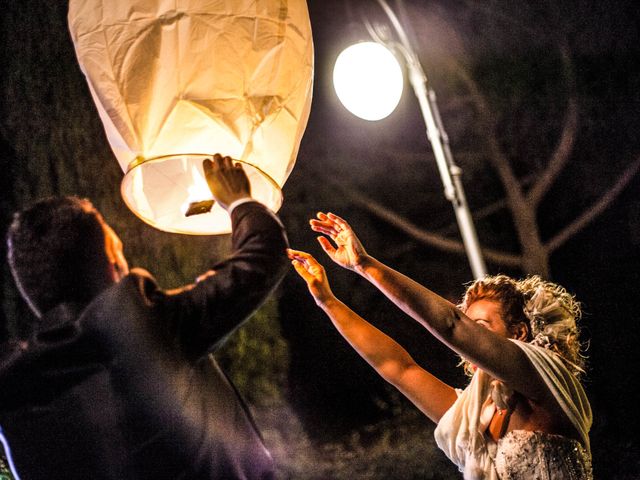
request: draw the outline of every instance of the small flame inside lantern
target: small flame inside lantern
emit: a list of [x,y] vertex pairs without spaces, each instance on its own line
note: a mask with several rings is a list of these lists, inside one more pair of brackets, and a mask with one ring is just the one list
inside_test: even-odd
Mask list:
[[186,217],[207,213],[211,210],[215,202],[211,197],[211,192],[206,181],[203,176],[195,165],[191,168],[193,183],[187,187],[188,194],[187,199],[182,205],[181,210]]

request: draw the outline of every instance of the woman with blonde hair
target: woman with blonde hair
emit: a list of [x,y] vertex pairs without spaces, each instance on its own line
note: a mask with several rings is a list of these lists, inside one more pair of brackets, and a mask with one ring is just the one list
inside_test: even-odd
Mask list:
[[323,267],[308,253],[289,249],[289,256],[297,273],[304,279],[318,306],[323,309],[340,333],[381,376],[397,388],[437,425],[435,435],[437,444],[458,467],[466,479],[592,479],[591,455],[588,434],[592,420],[590,405],[579,380],[584,365],[577,322],[580,316],[580,305],[562,287],[534,276],[519,281],[504,275],[490,276],[475,281],[467,289],[461,304],[457,306],[370,256],[346,221],[333,214],[318,213],[317,218],[310,221],[312,230],[324,234],[317,238],[323,249],[335,263],[359,274],[375,286],[394,303],[460,356],[472,380],[464,390],[456,389],[444,383],[417,364],[403,347],[359,316],[333,295]]

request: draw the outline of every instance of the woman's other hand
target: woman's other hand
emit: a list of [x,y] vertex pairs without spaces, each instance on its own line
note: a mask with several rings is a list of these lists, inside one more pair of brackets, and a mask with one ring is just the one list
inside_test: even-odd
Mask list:
[[327,301],[335,298],[330,288],[324,267],[311,255],[305,252],[295,250],[291,249],[287,249],[287,255],[292,260],[292,264],[298,274],[306,281],[309,291],[318,305],[324,305]]
[[329,237],[335,243],[336,247],[324,236],[317,237],[322,248],[333,261],[344,268],[355,271],[364,264],[368,257],[368,255],[362,244],[349,224],[343,219],[335,214],[329,213],[317,212],[317,219],[310,219],[311,229],[316,232],[321,233]]

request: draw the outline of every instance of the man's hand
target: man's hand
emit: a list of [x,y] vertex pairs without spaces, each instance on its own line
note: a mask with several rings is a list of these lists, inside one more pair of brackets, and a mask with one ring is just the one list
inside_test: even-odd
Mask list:
[[313,256],[308,253],[291,249],[287,249],[287,254],[293,265],[296,271],[305,281],[311,294],[314,298],[317,304],[321,305],[334,298],[335,298],[332,292],[324,269]]
[[356,271],[368,259],[368,255],[355,233],[346,221],[334,214],[319,212],[316,219],[309,220],[312,230],[326,235],[334,241],[337,247],[334,247],[326,237],[317,237],[322,248],[333,261],[344,268]]
[[250,184],[247,176],[242,167],[239,163],[234,164],[231,158],[227,156],[223,157],[219,154],[214,154],[213,161],[207,158],[203,162],[203,169],[209,187],[216,201],[226,210],[235,201],[244,198],[251,197]]

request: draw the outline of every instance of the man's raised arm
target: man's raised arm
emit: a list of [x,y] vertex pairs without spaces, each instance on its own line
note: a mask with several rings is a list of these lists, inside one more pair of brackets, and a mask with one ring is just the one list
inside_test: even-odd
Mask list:
[[285,275],[287,263],[286,250],[288,245],[284,228],[276,215],[267,208],[251,198],[247,176],[239,164],[234,165],[230,158],[215,155],[212,161],[206,159],[203,165],[207,181],[216,201],[230,213],[232,225],[232,252],[230,256],[214,266],[211,270],[200,276],[196,283],[168,296],[164,306],[175,310],[173,317],[177,323],[170,328],[178,329],[177,335],[191,355],[199,356],[215,348],[230,333],[259,308]]

